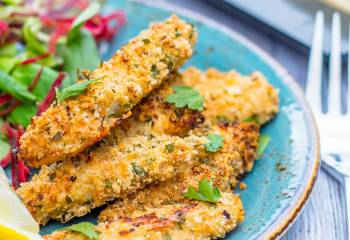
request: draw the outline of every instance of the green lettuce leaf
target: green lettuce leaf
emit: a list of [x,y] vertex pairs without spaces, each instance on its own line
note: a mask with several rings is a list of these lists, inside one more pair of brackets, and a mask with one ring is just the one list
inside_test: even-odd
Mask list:
[[0,70],[6,73],[10,73],[13,68],[19,63],[19,59],[15,57],[0,57]]
[[39,19],[37,18],[28,18],[25,22],[25,23],[22,30],[23,32],[23,36],[26,43],[26,47],[38,55],[41,55],[48,51],[47,50],[46,46],[41,42],[36,37],[41,28],[41,23]]
[[17,99],[23,102],[29,101],[32,102],[37,100],[36,96],[31,93],[27,90],[26,86],[20,83],[13,78],[13,77],[2,71],[0,71],[0,89],[8,93]]
[[97,48],[96,43],[91,33],[87,30],[81,29],[78,34],[74,41],[69,41],[62,51],[62,55],[64,60],[64,64],[63,68],[68,74],[70,76],[63,81],[63,87],[67,87],[75,83],[77,78],[77,73],[78,69],[85,69],[92,70],[96,68],[100,65],[101,60]]
[[98,3],[92,3],[81,13],[77,17],[72,24],[72,26],[68,34],[68,42],[72,42],[73,41],[78,37],[79,31],[83,24],[87,23],[86,22],[97,14],[98,14],[101,8],[101,5]]
[[[58,76],[58,72],[48,67],[44,67],[40,78],[32,93],[40,100],[43,100],[47,94],[51,86],[54,81]],[[42,66],[38,64],[29,64],[27,65],[19,65],[13,70],[12,75],[16,80],[25,85],[28,86],[31,84],[38,72]]]
[[7,118],[8,121],[14,124],[19,124],[26,128],[30,123],[33,116],[35,116],[37,111],[37,108],[35,104],[21,104],[12,111]]

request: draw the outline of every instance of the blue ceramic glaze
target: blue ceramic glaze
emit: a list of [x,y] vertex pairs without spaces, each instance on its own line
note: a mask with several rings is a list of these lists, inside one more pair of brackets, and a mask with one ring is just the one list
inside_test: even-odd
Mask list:
[[[120,32],[109,48],[103,55],[104,60],[110,58],[117,49],[148,26],[150,22],[163,20],[174,12],[196,25],[199,33],[199,38],[194,56],[184,67],[192,65],[204,70],[211,66],[223,71],[234,69],[243,74],[249,74],[253,71],[257,70],[262,72],[273,86],[279,89],[280,105],[280,111],[274,120],[266,125],[262,130],[263,134],[268,134],[272,139],[263,157],[257,161],[253,170],[242,180],[248,185],[247,189],[237,192],[241,195],[245,210],[245,221],[225,238],[232,240],[276,238],[284,232],[300,211],[306,200],[312,188],[317,172],[319,164],[319,151],[317,131],[312,117],[299,88],[283,68],[276,63],[272,59],[243,37],[221,25],[189,11],[185,10],[163,3],[152,1],[133,2],[129,1],[114,1],[110,0],[103,9],[107,12],[117,8],[122,8],[127,14],[128,23]],[[82,221],[95,221],[100,209],[93,211],[91,215],[71,221],[68,225]],[[43,227],[41,233],[46,234],[65,225],[55,222],[50,222],[47,226]]]

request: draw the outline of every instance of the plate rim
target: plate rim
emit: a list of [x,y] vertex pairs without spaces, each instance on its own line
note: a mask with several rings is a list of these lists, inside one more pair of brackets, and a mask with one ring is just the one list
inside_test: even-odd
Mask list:
[[202,23],[208,26],[219,30],[233,39],[237,40],[243,45],[251,50],[262,59],[271,66],[271,68],[275,71],[276,75],[280,77],[282,81],[293,93],[296,99],[300,105],[305,117],[307,124],[312,127],[309,130],[314,141],[312,142],[311,147],[314,151],[310,151],[312,160],[313,157],[313,165],[306,182],[303,186],[302,192],[297,200],[294,205],[286,208],[283,212],[285,214],[289,213],[278,223],[274,223],[271,227],[267,227],[265,231],[254,237],[263,237],[263,239],[279,239],[288,229],[297,218],[308,200],[314,186],[320,166],[320,144],[318,128],[313,114],[305,97],[302,89],[294,78],[290,75],[286,69],[264,50],[244,36],[225,25],[200,13],[191,10],[162,0],[130,0],[128,1],[150,6],[155,8],[162,9],[183,15]]

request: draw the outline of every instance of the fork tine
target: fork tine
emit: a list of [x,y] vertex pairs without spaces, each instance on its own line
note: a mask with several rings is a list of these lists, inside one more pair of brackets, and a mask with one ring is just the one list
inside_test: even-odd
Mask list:
[[348,57],[347,61],[348,59],[347,68],[347,82],[348,86],[347,91],[347,115],[350,116],[350,25],[349,23],[349,28],[348,45]]
[[306,89],[306,96],[311,106],[313,111],[321,113],[322,111],[321,92],[322,74],[323,52],[323,45],[324,23],[324,15],[322,11],[318,11],[316,15],[315,25],[313,35],[312,45],[310,53],[308,72],[307,76]]
[[328,112],[332,114],[341,114],[341,28],[340,17],[339,13],[334,13],[332,19],[332,25],[331,46],[330,61],[329,84],[329,91]]

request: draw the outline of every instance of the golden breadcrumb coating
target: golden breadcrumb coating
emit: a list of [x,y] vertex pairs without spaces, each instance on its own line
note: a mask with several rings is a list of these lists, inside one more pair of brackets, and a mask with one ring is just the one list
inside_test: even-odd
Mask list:
[[[244,219],[244,212],[241,200],[238,196],[228,192],[223,192],[221,198],[218,203],[214,204],[196,201],[185,203],[166,204],[156,208],[148,208],[134,212],[129,216],[122,216],[114,221],[110,222],[101,223],[95,228],[99,233],[98,240],[125,240],[129,239],[152,240],[182,240],[186,239],[197,240],[214,239],[223,237]],[[46,240],[62,240],[66,239],[75,240],[89,240],[81,234],[65,230],[51,234],[45,237]]]
[[224,122],[230,122],[234,121],[241,122],[250,119],[256,120],[259,124],[263,124],[274,117],[278,110],[278,91],[271,85],[267,81],[261,73],[255,72],[248,76],[243,76],[232,70],[228,72],[221,72],[213,68],[208,69],[205,73],[193,67],[190,67],[178,76],[178,80],[176,84],[181,84],[191,86],[198,90],[205,100],[205,109],[203,113],[207,121],[211,123]]
[[204,118],[200,111],[183,108],[180,109],[171,104],[166,102],[166,97],[174,91],[169,86],[172,81],[171,81],[163,83],[161,87],[155,90],[145,98],[132,110],[133,115],[130,119],[122,121],[122,124],[113,130],[111,135],[106,138],[109,139],[114,139],[126,136],[146,135],[157,134],[165,134],[177,136],[185,136],[190,130],[204,122]]
[[253,163],[257,156],[256,152],[258,147],[259,135],[259,127],[254,123],[243,123],[241,124],[235,124],[228,126],[215,126],[211,129],[200,129],[197,135],[206,135],[209,133],[214,133],[219,134],[224,137],[224,143],[222,149],[215,153],[210,153],[197,164],[188,167],[174,178],[166,181],[153,184],[129,196],[116,201],[115,203],[103,210],[99,217],[99,222],[107,222],[115,220],[120,216],[132,214],[134,211],[150,207],[154,208],[165,204],[188,201],[183,195],[189,186],[197,187],[199,181],[204,178],[213,180],[215,186],[219,187],[221,191],[229,191],[235,187],[240,177],[244,174],[252,169]]
[[192,48],[196,39],[196,33],[192,25],[186,23],[174,15],[163,22],[152,24],[149,29],[144,31],[114,54],[113,58],[105,62],[97,69],[88,74],[83,74],[85,79],[99,79],[90,85],[83,93],[76,97],[69,98],[60,103],[54,104],[39,117],[35,117],[20,141],[20,148],[19,157],[29,165],[35,167],[64,160],[77,154],[97,142],[110,133],[111,128],[118,124],[118,119],[126,117],[125,114],[143,98],[164,81],[186,61],[192,54]]
[[[172,91],[167,82],[146,97],[139,105],[134,108],[132,117],[125,120],[114,130],[113,134],[103,139],[99,144],[89,148],[75,157],[59,164],[54,164],[48,167],[44,166],[37,175],[30,182],[23,184],[17,191],[30,210],[32,214],[40,224],[44,224],[51,218],[66,221],[74,217],[86,214],[90,209],[103,204],[121,194],[117,192],[107,192],[106,196],[102,196],[96,200],[92,199],[90,203],[83,203],[93,193],[83,193],[91,188],[95,191],[93,195],[98,195],[105,191],[102,185],[101,189],[94,186],[95,182],[101,181],[100,185],[119,177],[117,168],[122,168],[126,164],[130,164],[131,159],[139,157],[138,161],[148,161],[153,167],[153,161],[160,164],[165,160],[154,151],[164,151],[164,145],[166,141],[172,141],[171,135],[186,135],[189,130],[202,123],[203,118],[199,111],[187,109],[176,109],[173,105],[166,103],[165,98]],[[174,138],[174,141],[191,141],[191,137],[184,139]],[[178,164],[184,156],[180,156],[173,164]],[[120,169],[122,176],[126,174],[125,180],[131,177]],[[75,199],[75,202],[67,204],[66,199]],[[172,156],[167,154],[167,161],[173,161]],[[106,174],[103,170],[108,166],[113,167],[107,169]],[[143,185],[147,183],[146,179],[142,179]],[[193,141],[186,150],[190,150]],[[175,145],[169,145],[170,151]],[[166,171],[161,174],[168,176]],[[202,138],[194,137],[196,141]],[[153,153],[157,156],[147,155]],[[141,153],[135,153],[136,149]],[[193,152],[191,156],[198,154]],[[79,186],[85,186],[81,190]]]
[[40,224],[44,224],[51,219],[55,219],[65,222],[77,216],[83,216],[93,209],[117,198],[122,197],[144,187],[146,185],[155,181],[163,181],[172,178],[185,166],[189,166],[205,153],[203,145],[206,141],[206,137],[191,136],[184,138],[166,135],[156,135],[151,138],[147,136],[126,137],[118,140],[116,145],[96,149],[86,154],[82,154],[73,159],[43,167],[38,174],[33,177],[31,181],[21,185],[17,192],[33,216]]

